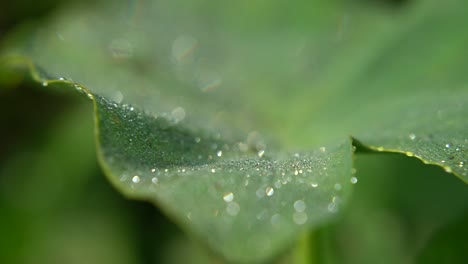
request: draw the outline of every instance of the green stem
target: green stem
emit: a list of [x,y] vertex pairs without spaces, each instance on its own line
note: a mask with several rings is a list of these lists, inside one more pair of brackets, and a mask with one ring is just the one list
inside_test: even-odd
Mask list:
[[297,264],[311,264],[315,263],[315,257],[314,259],[315,253],[314,240],[313,238],[314,232],[305,232],[300,238],[294,251],[294,263]]

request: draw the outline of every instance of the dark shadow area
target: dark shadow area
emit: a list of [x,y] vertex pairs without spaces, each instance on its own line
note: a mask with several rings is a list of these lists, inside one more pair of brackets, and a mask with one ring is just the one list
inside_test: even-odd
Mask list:
[[[326,245],[320,245],[321,258],[336,263],[426,263],[427,255],[439,255],[438,260],[448,260],[435,263],[459,263],[460,257],[466,259],[467,255],[460,252],[461,247],[466,244],[465,236],[457,236],[453,230],[457,228],[460,233],[466,232],[465,228],[460,228],[460,222],[468,216],[468,186],[459,179],[436,166],[428,166],[416,159],[399,154],[378,154],[358,153],[356,157],[355,166],[357,170],[356,176],[358,180],[352,199],[340,217],[335,223],[318,231],[319,239],[327,240]],[[458,250],[456,259],[450,259],[450,253]],[[452,230],[446,235],[444,230]]]

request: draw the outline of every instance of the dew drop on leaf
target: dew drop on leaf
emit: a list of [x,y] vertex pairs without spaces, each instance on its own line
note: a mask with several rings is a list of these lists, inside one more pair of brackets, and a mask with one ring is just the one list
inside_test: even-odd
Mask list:
[[306,223],[308,219],[307,213],[303,212],[296,212],[294,213],[293,214],[293,219],[294,223],[299,224],[297,225],[302,225]]
[[265,150],[260,150],[259,152],[258,150],[258,155],[259,157],[263,157],[263,156],[265,152]]
[[174,40],[172,47],[172,55],[174,59],[178,62],[183,62],[181,61],[187,60],[194,51],[196,49],[198,42],[194,37],[187,35],[183,35],[178,37]]
[[337,205],[334,203],[332,202],[328,204],[328,208],[327,208],[329,212],[333,213],[337,212]]
[[184,108],[181,107],[177,107],[173,109],[171,113],[172,121],[173,119],[174,123],[178,123],[185,119],[186,114]]
[[234,198],[234,194],[232,192],[228,192],[230,193],[226,193],[223,197],[223,200],[226,202],[232,202]]
[[240,207],[237,203],[233,202],[231,202],[227,205],[226,210],[226,211],[229,215],[234,216],[236,216],[239,212],[240,211]]
[[266,195],[268,196],[272,196],[274,193],[274,189],[271,187],[267,187],[265,191]]
[[135,183],[139,183],[140,181],[140,177],[136,175],[132,177],[132,182]]
[[294,209],[298,212],[301,212],[305,211],[306,207],[306,205],[304,201],[302,200],[298,200],[296,201],[295,201],[293,205]]

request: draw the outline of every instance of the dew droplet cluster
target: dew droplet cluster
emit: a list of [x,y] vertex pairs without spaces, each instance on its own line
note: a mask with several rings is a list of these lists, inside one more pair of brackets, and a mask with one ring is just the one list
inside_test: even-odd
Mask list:
[[299,152],[280,154],[272,147],[268,145],[259,132],[251,131],[240,137],[227,139],[220,133],[211,133],[187,128],[186,120],[191,114],[181,107],[176,107],[167,112],[146,113],[136,106],[95,96],[100,105],[99,114],[102,120],[101,131],[113,137],[101,139],[103,157],[111,157],[107,161],[111,167],[119,172],[118,183],[130,191],[143,197],[148,197],[172,206],[175,214],[192,225],[202,228],[208,223],[213,228],[220,230],[231,228],[251,230],[267,233],[304,228],[319,222],[339,212],[341,201],[346,200],[353,185],[351,161],[342,164],[343,153],[351,153],[351,145],[318,147],[310,152]]
[[460,138],[460,135],[454,135],[450,141],[447,140],[439,135],[430,133],[419,133],[413,132],[399,138],[392,135],[393,139],[385,139],[388,141],[388,145],[384,146],[372,147],[378,151],[401,152],[410,157],[414,157],[419,159],[426,164],[433,164],[441,166],[447,173],[453,173],[462,178],[468,177],[468,169],[465,165],[467,161],[468,139],[464,138]]

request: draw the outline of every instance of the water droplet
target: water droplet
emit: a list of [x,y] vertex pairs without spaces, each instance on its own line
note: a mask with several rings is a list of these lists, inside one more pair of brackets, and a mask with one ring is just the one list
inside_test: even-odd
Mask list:
[[358,181],[359,180],[355,177],[351,177],[350,181],[352,184],[356,184]]
[[172,120],[176,123],[178,123],[184,119],[186,115],[184,108],[181,107],[177,107],[173,109],[171,113]]
[[270,219],[270,223],[275,227],[279,227],[281,222],[281,215],[279,214],[274,214]]
[[156,169],[154,168],[150,171],[154,173],[155,171],[156,173]]
[[311,183],[311,186],[314,188],[318,187],[318,183]]
[[140,177],[135,175],[135,176],[132,177],[132,182],[135,183],[139,183],[140,181]]
[[414,153],[412,152],[406,152],[405,154],[409,157],[413,157],[414,155]]
[[258,190],[257,188],[256,195],[258,198],[263,198],[265,195],[264,189],[263,188],[259,188]]
[[265,150],[260,150],[259,152],[258,150],[258,155],[259,157],[263,157],[263,156],[265,152]]
[[298,175],[299,171],[298,173],[298,170],[295,170],[294,175]]
[[449,167],[444,167],[445,171],[448,173],[452,173],[452,169]]
[[265,194],[268,196],[272,196],[274,193],[274,189],[271,187],[267,187],[265,191]]
[[464,162],[459,162],[459,166],[461,169],[464,165]]
[[200,137],[196,137],[195,140],[196,143],[198,143],[202,140],[201,139]]
[[247,152],[248,150],[248,145],[244,143],[240,142],[239,141],[238,146],[240,151],[243,152]]
[[212,170],[211,168],[211,172],[214,173],[217,171],[213,168]]
[[112,94],[111,99],[118,103],[121,103],[123,99],[123,95],[120,91],[116,91]]
[[228,204],[226,208],[226,212],[230,215],[232,216],[236,216],[239,212],[240,211],[240,207],[237,203],[233,202],[232,202]]
[[228,192],[230,193],[226,193],[223,197],[223,200],[226,202],[232,202],[234,198],[234,194],[232,192]]
[[152,183],[157,184],[159,181],[157,177],[153,177],[152,179]]
[[308,219],[308,217],[306,213],[304,212],[295,212],[293,215],[293,219],[294,223],[299,224],[297,225],[302,225],[306,223]]
[[120,181],[123,182],[127,180],[127,175],[123,174],[122,176],[121,174]]
[[83,92],[83,88],[80,86],[76,84],[75,83],[74,87],[77,91],[82,92]]
[[452,146],[450,144],[446,144],[445,146],[446,148],[450,148]]
[[326,148],[324,147],[320,147],[320,151],[322,152],[326,152]]
[[351,171],[352,174],[356,174],[357,170],[356,168],[352,168]]
[[334,185],[334,189],[338,191],[340,191],[342,188],[341,184],[337,183]]
[[223,81],[221,75],[218,73],[214,71],[205,69],[206,70],[200,70],[197,76],[198,85],[199,87],[202,92],[208,92],[212,91],[221,86]]
[[194,51],[198,44],[198,42],[194,37],[187,35],[183,35],[178,37],[174,40],[172,47],[172,56],[177,60],[175,61],[181,62],[187,59]]
[[328,211],[332,213],[336,213],[338,210],[337,204],[333,202],[332,202],[330,203],[329,203],[327,207]]
[[132,57],[133,55],[133,49],[132,45],[128,40],[124,39],[115,39],[110,42],[109,46],[109,50],[113,58],[118,59],[128,59]]
[[295,201],[293,205],[294,209],[298,212],[301,212],[305,211],[306,207],[306,205],[304,201],[302,200],[298,200],[296,201]]
[[280,188],[282,187],[281,181],[279,180],[274,183],[275,188],[279,189]]
[[218,151],[217,152],[217,156],[220,157],[221,157],[223,152],[220,150]]
[[249,133],[247,137],[247,144],[250,149],[254,149],[259,152],[266,149],[266,145],[260,133],[256,131],[253,131]]
[[412,133],[413,134],[409,134],[409,136],[408,136],[410,140],[415,140],[416,139],[416,135]]
[[47,81],[43,81],[42,84],[42,86],[46,87],[47,85],[48,87],[48,82]]
[[338,203],[340,200],[340,198],[336,196],[333,196],[332,199],[332,203]]

